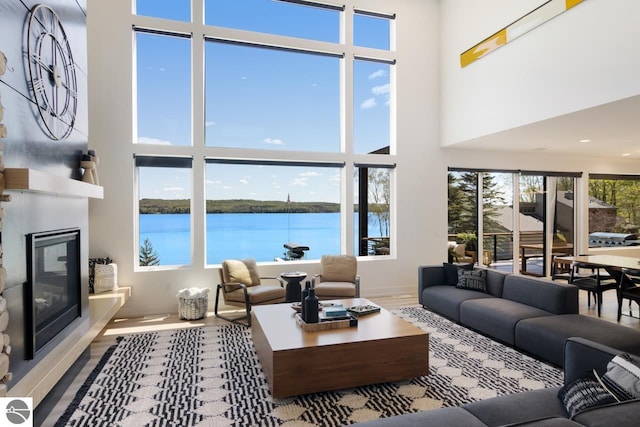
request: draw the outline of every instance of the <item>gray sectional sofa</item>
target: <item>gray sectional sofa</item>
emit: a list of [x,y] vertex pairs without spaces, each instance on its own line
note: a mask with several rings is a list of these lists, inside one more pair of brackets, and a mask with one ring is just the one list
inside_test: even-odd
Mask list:
[[[569,385],[594,369],[601,375],[607,372],[609,362],[617,355],[624,352],[640,356],[640,331],[595,318],[578,315],[578,290],[575,286],[527,276],[508,274],[489,269],[483,269],[483,290],[463,288],[458,286],[458,268],[447,264],[440,266],[419,266],[419,301],[425,308],[540,359],[564,368],[564,385]],[[507,395],[470,403],[458,407],[438,409],[386,418],[359,424],[363,427],[407,427],[412,426],[449,427],[497,427],[502,426],[553,427],[576,426],[603,427],[635,427],[640,425],[640,398],[592,407],[570,417],[564,403],[558,396],[561,387],[556,387]],[[578,401],[584,398],[578,393]]]
[[[486,427],[511,426],[544,427],[584,426],[595,427],[637,427],[640,423],[640,403],[638,399],[586,409],[570,419],[563,403],[558,397],[559,387],[556,387],[507,395],[479,401],[452,408],[444,408],[396,416],[358,424],[363,427],[411,427],[418,426],[441,427]],[[609,347],[580,338],[571,338],[564,344],[564,380],[566,385],[583,376],[585,372],[596,369],[601,376],[607,371],[607,363],[620,351]]]
[[419,302],[426,308],[465,326],[547,362],[563,367],[564,342],[570,337],[582,337],[625,352],[640,355],[640,331],[599,319],[578,314],[578,290],[575,286],[540,278],[506,273],[491,269],[484,269],[486,292],[457,287],[458,275],[456,266],[446,264],[437,266],[420,266],[418,273]]

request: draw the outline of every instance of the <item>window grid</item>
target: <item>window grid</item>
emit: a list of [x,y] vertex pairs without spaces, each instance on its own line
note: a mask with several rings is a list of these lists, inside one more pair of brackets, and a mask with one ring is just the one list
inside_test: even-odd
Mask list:
[[[341,115],[341,150],[336,153],[322,153],[316,157],[320,158],[318,166],[323,162],[341,164],[349,177],[359,168],[354,165],[356,159],[365,159],[368,167],[388,168],[395,167],[394,159],[390,157],[368,159],[366,155],[354,155],[353,144],[353,115],[348,113],[345,105],[352,96],[353,80],[349,74],[356,60],[375,61],[395,65],[394,52],[360,47],[344,42],[346,34],[353,33],[353,9],[340,12],[345,25],[341,25],[340,43],[331,43],[274,35],[256,33],[249,31],[198,25],[197,22],[204,22],[204,1],[193,1],[192,22],[172,22],[147,16],[134,16],[134,31],[179,36],[191,35],[192,45],[192,134],[193,145],[189,146],[156,146],[152,144],[134,148],[134,152],[143,155],[156,155],[200,158],[237,159],[248,164],[256,164],[267,159],[298,162],[314,164],[306,153],[283,151],[228,149],[205,146],[205,121],[204,116],[205,102],[203,93],[204,81],[204,44],[210,39],[237,41],[250,45],[261,45],[281,49],[307,51],[341,57]],[[206,162],[194,161],[192,172],[192,212],[205,212],[204,186]],[[342,219],[342,252],[351,253],[353,231],[358,226],[348,216]],[[350,203],[354,190],[353,181],[342,179],[341,211],[343,216],[351,211]],[[193,263],[205,258],[206,249],[203,242],[196,242]],[[205,220],[196,214],[192,221],[193,225],[191,233],[206,229]],[[395,14],[357,11],[357,13],[394,19]],[[389,135],[389,146],[394,139],[394,135]],[[393,34],[395,22],[389,28]],[[391,121],[395,120],[392,113]]]

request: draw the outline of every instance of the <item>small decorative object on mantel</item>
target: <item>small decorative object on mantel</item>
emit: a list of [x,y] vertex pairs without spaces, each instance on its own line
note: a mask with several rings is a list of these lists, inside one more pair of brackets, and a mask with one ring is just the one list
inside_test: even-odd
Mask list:
[[107,264],[95,264],[94,269],[95,273],[94,278],[93,289],[94,287],[94,293],[101,293],[105,292],[112,291],[118,288],[117,273],[117,265],[114,263],[109,263]]
[[102,258],[89,258],[89,292],[94,294],[95,290],[95,266],[99,264],[104,265],[110,264],[114,261],[108,257]]
[[99,160],[95,153],[95,150],[88,150],[88,153],[82,155],[80,165],[84,170],[82,181],[88,183],[92,184],[99,185],[97,170],[97,165]]

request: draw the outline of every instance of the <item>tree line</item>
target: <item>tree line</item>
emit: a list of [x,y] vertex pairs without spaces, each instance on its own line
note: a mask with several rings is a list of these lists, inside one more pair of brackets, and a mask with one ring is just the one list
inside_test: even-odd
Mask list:
[[[247,199],[234,199],[230,200],[206,200],[206,213],[333,213],[340,212],[340,205],[337,203],[323,202],[298,202],[266,201]],[[190,213],[190,199],[184,199],[167,200],[163,199],[142,199],[139,203],[139,209],[141,214],[186,214]]]

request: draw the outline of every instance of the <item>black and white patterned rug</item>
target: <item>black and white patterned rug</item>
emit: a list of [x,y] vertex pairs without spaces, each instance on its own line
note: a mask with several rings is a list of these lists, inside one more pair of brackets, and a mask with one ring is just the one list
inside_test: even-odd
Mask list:
[[419,307],[408,307],[393,312],[430,333],[430,375],[407,381],[381,384],[281,399],[272,398],[252,344],[250,329],[235,324],[126,335],[105,355],[56,426],[234,426],[337,426],[405,413],[459,405],[463,403],[526,390],[562,385],[562,372]]

